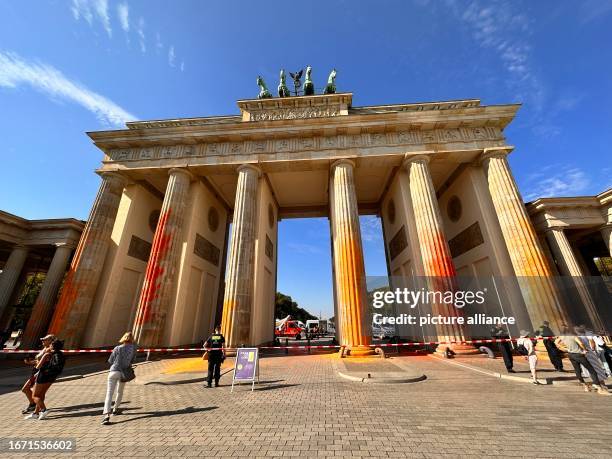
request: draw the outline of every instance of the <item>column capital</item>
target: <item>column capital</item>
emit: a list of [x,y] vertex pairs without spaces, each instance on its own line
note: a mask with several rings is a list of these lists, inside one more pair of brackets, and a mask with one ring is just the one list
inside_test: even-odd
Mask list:
[[116,171],[102,171],[104,172],[99,172],[99,174],[103,179],[112,180],[118,181],[122,186],[123,187],[127,186],[129,182],[129,178],[120,173]]
[[410,165],[415,162],[423,161],[428,164],[431,160],[431,155],[435,152],[431,151],[425,151],[416,154],[408,153],[404,155],[404,159],[401,165],[408,170]]
[[27,245],[20,243],[18,243],[11,247],[11,250],[29,250],[29,248]]
[[185,168],[171,168],[168,172],[168,176],[175,175],[179,174],[178,175],[182,174],[186,176],[189,180],[190,181],[194,181],[195,177],[190,171]]
[[479,161],[482,165],[488,159],[496,157],[500,158],[504,158],[513,151],[514,147],[512,146],[504,146],[502,147],[495,147],[487,148],[483,149],[483,153],[480,156]]
[[354,161],[350,159],[346,158],[342,158],[333,162],[330,167],[330,170],[333,171],[337,166],[344,165],[350,165],[353,170],[356,166]]
[[236,171],[239,173],[243,170],[250,170],[254,171],[257,175],[258,179],[263,173],[260,167],[259,167],[254,164],[249,163],[245,163],[237,167]]

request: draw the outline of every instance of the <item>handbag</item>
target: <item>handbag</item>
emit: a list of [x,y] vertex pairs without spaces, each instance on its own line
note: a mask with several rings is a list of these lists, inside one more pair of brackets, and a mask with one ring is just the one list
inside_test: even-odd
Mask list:
[[120,371],[122,375],[120,381],[122,382],[128,382],[132,380],[136,377],[134,369],[132,366],[130,366]]

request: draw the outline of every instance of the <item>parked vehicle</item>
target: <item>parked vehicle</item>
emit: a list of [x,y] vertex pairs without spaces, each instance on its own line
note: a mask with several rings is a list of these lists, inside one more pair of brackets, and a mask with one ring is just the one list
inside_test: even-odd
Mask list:
[[327,336],[330,332],[330,322],[325,319],[318,319],[314,320],[307,320],[306,325],[306,332],[312,337],[318,337]]
[[298,340],[302,339],[306,334],[305,329],[299,325],[298,321],[292,320],[284,320],[279,326],[275,328],[275,337],[285,337],[294,338]]
[[397,334],[394,327],[390,325],[385,324],[385,325],[380,324],[372,323],[372,337],[380,339],[390,338]]

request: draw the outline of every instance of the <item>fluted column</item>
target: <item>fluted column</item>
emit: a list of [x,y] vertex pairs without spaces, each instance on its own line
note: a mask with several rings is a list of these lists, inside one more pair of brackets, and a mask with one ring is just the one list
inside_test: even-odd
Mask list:
[[168,309],[173,300],[181,247],[181,238],[190,183],[193,177],[186,169],[174,168],[169,171],[169,177],[158,223],[154,235],[151,252],[148,261],[133,328],[133,332],[135,339],[141,346],[154,347],[162,344]]
[[29,249],[26,247],[19,245],[12,250],[0,276],[0,317],[1,317],[12,296],[14,290],[26,260],[28,255]]
[[238,179],[234,210],[225,288],[222,319],[222,331],[226,339],[226,346],[233,347],[244,345],[249,345],[251,340],[250,329],[253,301],[253,285],[255,250],[255,239],[257,219],[257,200],[261,171],[255,166],[247,164],[238,167]]
[[127,179],[116,172],[106,172],[101,174],[102,181],[87,222],[82,234],[65,281],[49,327],[49,332],[57,335],[66,342],[64,347],[68,348],[79,345],[89,314],[92,305],[104,262],[111,240],[111,236],[123,190],[127,183]]
[[600,230],[602,237],[610,255],[612,258],[612,223],[602,227]]
[[[428,287],[431,291],[453,291],[457,288],[456,283],[456,273],[449,246],[444,233],[442,220],[435,191],[429,169],[429,155],[424,155],[406,156],[404,165],[409,175],[409,185],[413,214],[425,276],[427,277]],[[465,327],[459,324],[450,325],[436,325],[439,341],[463,341],[468,339]],[[440,315],[444,317],[457,317],[462,315],[461,310],[452,305],[438,303],[432,305],[433,315]],[[458,344],[440,344],[437,351],[442,352],[447,348],[462,354],[479,352],[473,346]]]
[[331,221],[333,228],[333,245],[334,255],[333,259],[336,284],[336,296],[340,327],[340,343],[350,348],[351,355],[366,355],[374,352],[369,346],[371,342],[371,326],[366,309],[366,286],[365,271],[358,209],[354,178],[354,162],[344,159],[334,163],[331,168],[333,197],[331,211]]
[[552,274],[535,232],[512,174],[506,157],[512,148],[485,149],[482,159],[490,194],[516,277],[517,276],[523,298],[533,327],[538,327],[546,320],[559,332],[563,324],[568,324],[568,318],[560,303],[551,278]]
[[45,335],[50,320],[53,313],[53,307],[60,287],[66,271],[70,256],[74,247],[63,243],[56,245],[56,249],[39,294],[36,299],[30,318],[25,329],[21,344],[21,348],[31,348],[38,345],[39,338]]
[[585,275],[578,262],[565,233],[562,228],[552,228],[546,231],[546,235],[560,271],[563,276],[573,277],[574,283],[577,292],[582,302],[595,330],[599,331],[605,329],[584,278]]

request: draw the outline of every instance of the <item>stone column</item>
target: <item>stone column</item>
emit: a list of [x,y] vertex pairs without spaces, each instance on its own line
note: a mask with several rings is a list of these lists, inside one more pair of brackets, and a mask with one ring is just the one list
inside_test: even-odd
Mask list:
[[607,247],[611,258],[612,256],[612,223],[610,223],[600,229],[601,234],[605,244],[606,244]]
[[366,283],[361,234],[354,178],[354,163],[346,158],[334,163],[331,168],[333,198],[331,212],[332,233],[334,254],[333,258],[336,286],[337,309],[339,317],[335,320],[340,323],[340,344],[349,347],[351,356],[369,355],[374,353],[371,347],[371,323],[368,319],[369,315],[366,310]]
[[190,184],[194,176],[185,169],[174,168],[169,171],[169,177],[157,227],[154,235],[150,257],[148,261],[133,328],[133,333],[136,341],[140,346],[149,347],[156,347],[162,344],[168,310],[174,298],[176,275],[180,257],[182,231]]
[[225,287],[222,320],[222,331],[226,339],[226,346],[231,347],[250,344],[251,337],[250,333],[253,302],[253,284],[255,249],[255,239],[257,220],[257,200],[261,170],[255,166],[246,163],[238,168],[238,178],[233,219]]
[[552,326],[556,328],[555,332],[560,332],[563,324],[568,324],[568,318],[560,302],[551,279],[552,273],[542,250],[510,169],[506,156],[511,151],[511,147],[485,149],[482,160],[490,194],[514,271],[520,286],[522,294],[533,328],[537,328],[545,321],[549,321]]
[[123,190],[127,183],[127,179],[116,172],[103,172],[102,181],[87,222],[82,234],[65,281],[49,327],[49,332],[64,340],[65,349],[80,345],[82,334],[86,325],[106,256],[111,240],[111,236]]
[[[456,273],[449,246],[444,233],[442,221],[435,190],[429,169],[429,155],[406,156],[404,165],[409,175],[409,185],[413,214],[425,276],[430,291],[453,291],[457,288],[456,283]],[[462,341],[469,339],[464,326],[460,324],[436,325],[439,341]],[[458,317],[462,316],[461,310],[452,305],[438,303],[432,305],[432,314],[447,317]],[[459,354],[474,354],[479,352],[471,344],[439,344],[437,352],[443,352],[448,348]]]
[[12,250],[0,276],[0,317],[2,317],[3,313],[11,298],[16,285],[28,255],[29,249],[21,245],[17,245]]
[[585,275],[579,264],[568,239],[562,228],[552,228],[546,231],[546,236],[559,268],[560,272],[563,276],[573,277],[577,292],[582,302],[595,330],[598,331],[605,329],[589,290],[584,278]]
[[73,248],[69,245],[64,243],[57,244],[55,252],[41,289],[34,305],[21,342],[21,347],[25,349],[38,347],[39,338],[45,335],[50,320],[53,313],[53,307],[67,267]]

